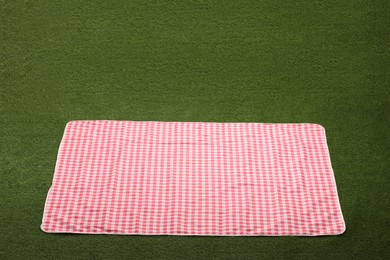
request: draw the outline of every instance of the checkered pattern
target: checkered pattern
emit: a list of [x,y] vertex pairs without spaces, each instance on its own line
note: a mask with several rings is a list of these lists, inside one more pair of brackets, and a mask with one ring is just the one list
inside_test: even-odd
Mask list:
[[284,235],[332,235],[344,232],[345,226],[340,207],[333,172],[331,166],[324,129],[316,124],[205,123],[99,121],[72,121],[67,125],[58,156],[53,182],[46,201],[42,230],[48,232],[107,234],[184,235],[250,236],[265,235],[275,236]]

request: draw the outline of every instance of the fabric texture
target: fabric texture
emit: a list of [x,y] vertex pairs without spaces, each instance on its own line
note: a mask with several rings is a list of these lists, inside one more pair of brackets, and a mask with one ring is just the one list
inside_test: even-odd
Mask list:
[[46,200],[41,230],[54,233],[121,234],[168,235],[267,236],[294,235],[300,236],[335,235],[345,232],[345,225],[341,211],[333,172],[330,161],[324,128],[316,124],[282,124],[236,123],[99,121],[73,121],[68,123],[59,150],[53,181]]

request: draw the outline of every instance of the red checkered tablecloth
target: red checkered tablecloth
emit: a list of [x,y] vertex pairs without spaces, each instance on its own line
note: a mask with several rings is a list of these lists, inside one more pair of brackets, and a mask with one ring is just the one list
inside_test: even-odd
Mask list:
[[60,146],[52,185],[47,196],[41,228],[44,232],[58,233],[176,235],[256,236],[261,235],[271,236],[288,235],[310,236],[342,234],[345,226],[340,207],[324,129],[316,124],[211,123],[181,122],[88,121],[73,121],[68,123]]

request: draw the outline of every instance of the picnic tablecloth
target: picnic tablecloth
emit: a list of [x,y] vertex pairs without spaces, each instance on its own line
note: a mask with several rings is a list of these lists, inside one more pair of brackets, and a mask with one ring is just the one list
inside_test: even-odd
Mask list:
[[295,235],[299,236],[336,235],[344,232],[345,225],[341,211],[333,172],[330,160],[324,128],[317,124],[214,123],[192,122],[157,122],[111,121],[72,121],[68,123],[60,146],[53,181],[46,200],[41,228],[45,232],[58,233],[119,234],[168,235],[267,236]]

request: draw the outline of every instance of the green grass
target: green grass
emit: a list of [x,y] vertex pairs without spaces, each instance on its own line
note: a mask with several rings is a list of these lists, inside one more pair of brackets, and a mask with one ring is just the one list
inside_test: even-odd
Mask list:
[[[357,1],[322,1],[310,0],[292,1],[270,0],[246,1],[101,1],[1,1],[0,6],[0,153],[0,259],[81,258],[107,259],[126,258],[228,258],[237,259],[254,258],[385,259],[390,245],[389,153],[390,23],[390,5],[387,0]],[[306,122],[319,123],[325,127],[347,230],[343,235],[327,237],[208,237],[73,235],[47,234],[39,230],[44,203],[52,178],[58,148],[66,122],[79,119],[107,119],[130,120],[242,122]]]

